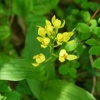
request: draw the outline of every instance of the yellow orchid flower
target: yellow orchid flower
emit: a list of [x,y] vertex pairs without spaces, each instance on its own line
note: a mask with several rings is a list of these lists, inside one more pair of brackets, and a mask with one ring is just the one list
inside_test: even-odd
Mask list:
[[60,45],[64,42],[66,42],[67,44],[68,41],[74,33],[72,32],[63,32],[65,33],[60,34],[62,33],[58,33],[57,36],[57,44]]
[[42,43],[41,46],[42,48],[46,48],[50,42],[50,39],[47,37],[43,37],[43,38],[41,37],[37,37],[37,40]]
[[56,28],[60,28],[64,27],[65,23],[65,21],[63,21],[62,25],[61,22],[58,18],[57,20],[55,15],[53,16],[51,21],[54,27]]
[[45,37],[46,33],[45,28],[44,28],[40,26],[39,25],[38,31],[38,35],[42,36],[40,37]]
[[73,60],[77,59],[77,56],[73,55],[69,55],[66,51],[65,49],[62,49],[59,54],[59,60],[60,62],[64,62],[66,59],[69,60]]
[[38,54],[34,56],[33,55],[33,59],[35,59],[36,63],[32,63],[32,65],[36,67],[40,65],[39,64],[43,63],[46,59],[44,55],[45,54],[39,53],[41,54]]
[[48,32],[46,33],[51,32],[53,31],[53,27],[50,21],[46,20],[46,23],[45,30]]

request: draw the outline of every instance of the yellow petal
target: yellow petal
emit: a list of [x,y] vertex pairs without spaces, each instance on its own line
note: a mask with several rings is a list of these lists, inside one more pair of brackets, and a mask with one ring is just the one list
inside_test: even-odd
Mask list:
[[59,54],[59,56],[65,56],[66,55],[67,57],[68,54],[65,49],[62,49]]
[[50,43],[50,39],[46,37],[44,38],[43,39],[42,44],[46,46]]
[[39,63],[33,63],[31,64],[35,67],[39,66]]
[[66,59],[69,60],[73,60],[77,59],[77,56],[73,55],[68,55]]
[[41,52],[36,59],[36,62],[40,64],[40,63],[44,62],[46,58],[45,57]]
[[65,20],[63,20],[63,22],[61,26],[60,27],[60,28],[64,27],[65,23]]
[[41,37],[37,37],[37,40],[40,42],[42,42],[43,38]]
[[52,21],[52,25],[53,24],[56,18],[55,14],[52,18],[51,23]]
[[59,59],[60,62],[64,62],[66,60],[64,58],[60,56]]
[[48,34],[48,32],[53,32],[53,27],[50,25],[46,25],[45,28]]
[[51,25],[51,22],[47,20],[46,21],[46,25]]
[[59,41],[63,41],[63,37],[64,39],[63,34],[59,33],[58,33],[57,36],[57,40]]
[[54,27],[56,28],[60,28],[61,24],[61,21],[57,19],[53,22]]
[[43,27],[39,27],[38,30],[38,35],[43,36],[41,37],[45,37],[46,33],[45,29]]

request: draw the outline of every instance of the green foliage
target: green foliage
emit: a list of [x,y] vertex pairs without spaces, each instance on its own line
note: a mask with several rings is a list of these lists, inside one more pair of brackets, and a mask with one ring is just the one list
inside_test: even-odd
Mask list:
[[35,1],[31,0],[16,0],[18,1],[14,0],[13,1],[13,5],[12,6],[13,8],[12,9],[14,14],[16,14],[20,16],[26,17],[29,13],[32,13],[36,15],[41,15],[45,14],[55,7],[59,1],[59,0],[52,1],[50,0],[40,0],[42,1],[38,0],[33,0]]
[[100,58],[97,58],[94,62],[93,64],[95,66],[93,67],[100,68]]
[[100,54],[100,46],[92,46],[89,51],[90,54],[99,56]]
[[10,37],[11,34],[10,29],[8,26],[0,26],[0,41],[3,40],[5,40]]
[[45,90],[44,90],[42,94],[43,100],[48,100],[46,99],[51,100],[59,100],[57,99],[62,100],[74,100],[72,99],[77,100],[87,100],[85,99],[90,100],[96,100],[91,94],[87,93],[82,89],[70,83],[65,82],[67,81],[56,80],[52,80],[50,81],[49,81],[47,86]]
[[[100,11],[100,5],[97,1],[93,2],[93,0],[53,0],[1,0],[0,3],[0,100],[36,100],[34,99],[41,100],[96,100],[98,95],[100,99],[100,78],[99,70],[100,66],[100,17],[98,11]],[[45,29],[48,28],[45,24],[45,20],[50,19],[53,15],[57,15],[57,18],[61,19],[61,23],[63,22],[62,20],[65,19],[66,25],[63,29],[60,29],[59,33],[62,33],[66,31],[70,32],[74,32],[74,34],[69,41],[66,42],[61,45],[55,45],[57,41],[57,38],[54,34],[50,42],[51,44],[46,48],[41,48],[41,42],[37,41],[37,37],[39,32],[38,28],[43,26]],[[67,61],[60,63],[59,58],[59,53],[61,49],[65,49],[68,54],[63,56],[67,58],[68,56],[73,54],[77,56],[77,60],[71,61]],[[46,58],[45,62],[36,67],[31,64],[36,62],[31,58],[40,53],[43,53]],[[60,20],[56,19],[58,26]],[[64,37],[60,39],[60,43],[61,42]],[[59,30],[56,28],[55,33]],[[55,27],[53,24],[53,31]],[[42,43],[45,44],[43,40]],[[92,96],[95,94],[95,97]],[[48,25],[50,26],[50,22]],[[48,36],[46,33],[46,37]],[[54,46],[53,48],[52,50],[52,46]],[[17,44],[16,39],[18,42]]]
[[96,39],[92,38],[88,39],[85,43],[91,46],[98,45],[98,41]]
[[78,23],[76,27],[76,29],[77,29],[79,33],[78,37],[80,40],[84,40],[88,39],[91,35],[89,26],[87,24],[83,23]]
[[33,67],[30,61],[22,59],[21,61],[21,59],[19,60],[12,61],[8,63],[0,64],[1,68],[0,66],[0,79],[3,80],[8,80],[17,81],[29,78],[40,79],[40,80],[43,79],[44,73],[45,75],[45,71],[43,67],[42,66],[37,68],[37,69]]

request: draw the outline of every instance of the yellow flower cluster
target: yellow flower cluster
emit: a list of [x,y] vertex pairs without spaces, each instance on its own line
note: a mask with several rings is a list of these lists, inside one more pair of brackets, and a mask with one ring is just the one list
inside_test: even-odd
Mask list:
[[[61,22],[58,18],[57,20],[55,16],[53,16],[51,22],[47,20],[46,19],[46,23],[45,27],[43,27],[39,26],[38,31],[39,38],[38,36],[37,39],[40,43],[41,41],[41,46],[42,48],[46,48],[49,44],[51,39],[56,39],[57,39],[58,43],[60,41],[59,36],[58,34],[57,38],[54,36],[57,35],[57,32],[54,31],[57,30],[60,28],[64,27],[65,23],[65,22],[64,20],[62,24]],[[66,36],[68,35],[66,34],[65,34]],[[61,33],[61,35],[62,35],[62,34]],[[69,34],[69,36],[70,36],[70,35]],[[62,37],[63,39],[63,36]],[[65,37],[65,36],[64,35],[64,37]],[[62,39],[62,41],[63,41],[63,40]],[[59,46],[59,43],[58,44]]]
[[[65,23],[65,21],[63,21],[63,23],[58,19],[56,19],[55,15],[54,15],[51,20],[51,22],[48,20],[46,20],[46,24],[45,27],[43,27],[39,26],[38,29],[38,35],[37,40],[41,43],[41,47],[44,48],[48,47],[49,45],[49,47],[54,49],[54,47],[61,45],[62,45],[63,42],[68,43],[69,40],[74,33],[72,32],[68,32],[58,33],[58,29],[64,27]],[[72,60],[77,59],[77,56],[70,54],[67,53],[65,49],[61,49],[63,50],[60,50],[58,59],[59,59],[60,62],[64,62],[67,58],[67,60]],[[33,58],[35,61],[36,62],[31,64],[36,67],[37,66],[38,66],[46,60],[46,58],[44,54],[40,53],[41,54],[38,54],[34,56],[33,57]]]

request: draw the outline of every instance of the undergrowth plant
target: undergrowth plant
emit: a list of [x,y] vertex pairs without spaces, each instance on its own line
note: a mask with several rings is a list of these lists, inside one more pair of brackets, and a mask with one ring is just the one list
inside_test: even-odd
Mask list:
[[[82,0],[74,0],[72,4],[67,7],[65,11],[64,11],[58,6],[59,0],[18,0],[5,0],[0,2],[0,13],[1,11],[0,19],[2,19],[0,27],[0,100],[59,100],[96,100],[95,96],[95,92],[98,92],[100,88],[99,85],[100,81],[97,81],[97,77],[99,79],[100,75],[97,68],[100,68],[100,27],[100,18],[98,17],[98,13],[100,9],[99,4],[92,2],[87,1],[89,0],[80,1]],[[25,38],[25,43],[21,52],[15,48],[21,43],[21,39],[17,40],[14,34],[17,30],[13,23],[16,22],[16,15],[17,17],[17,22],[21,28]],[[54,10],[55,14],[51,14],[50,10]],[[45,14],[49,15],[50,21]],[[91,10],[92,14],[87,10]],[[89,4],[92,6],[87,6]],[[66,14],[64,18],[64,13]],[[85,78],[85,82],[83,81]],[[9,9],[5,8],[8,7]],[[92,5],[95,4],[95,6]],[[74,7],[73,5],[74,2]]]

